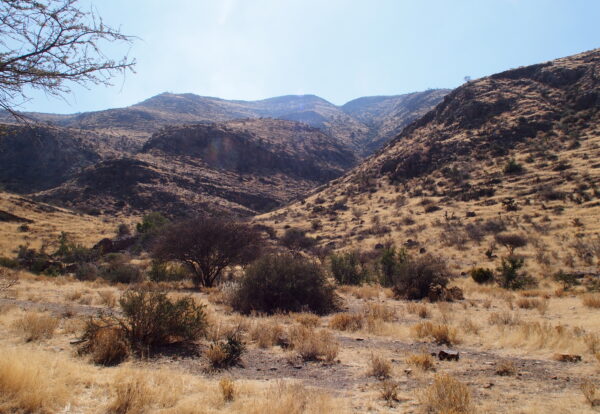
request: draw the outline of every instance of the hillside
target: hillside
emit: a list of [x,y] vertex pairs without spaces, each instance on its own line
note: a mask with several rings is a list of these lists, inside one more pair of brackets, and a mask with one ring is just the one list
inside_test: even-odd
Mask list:
[[[271,118],[301,122],[320,129],[337,140],[341,144],[347,146],[359,156],[369,154],[391,136],[382,130],[380,135],[379,126],[372,127],[370,119],[377,116],[377,126],[387,122],[393,125],[404,125],[439,102],[447,90],[437,90],[389,97],[378,105],[370,108],[371,117],[356,118],[352,112],[345,111],[345,106],[339,107],[319,97],[312,95],[290,95],[255,101],[228,100],[191,94],[163,93],[129,107],[66,115],[34,113],[24,114],[32,119],[57,126],[95,132],[103,136],[106,141],[115,142],[127,152],[131,153],[139,150],[148,139],[163,126],[189,124],[221,122],[247,118]],[[9,114],[0,112],[0,121],[8,123],[15,122]]]
[[34,198],[94,214],[124,212],[136,214],[145,211],[161,211],[174,215],[185,215],[193,212],[211,210],[233,212],[244,215],[267,211],[302,195],[315,187],[341,175],[356,162],[354,155],[330,137],[319,130],[297,122],[267,119],[250,119],[217,124],[168,127],[153,135],[140,152],[132,156],[118,159],[107,159],[73,175],[60,186],[35,194]]
[[600,81],[600,49],[536,65],[511,70],[469,82],[448,94],[436,108],[409,126],[389,144],[343,177],[334,181],[326,188],[302,201],[257,219],[282,230],[285,225],[308,228],[321,244],[333,247],[372,248],[388,239],[415,252],[433,252],[448,258],[457,270],[466,271],[473,265],[493,266],[507,250],[494,239],[498,233],[514,233],[525,236],[529,244],[519,251],[526,255],[529,269],[542,276],[561,268],[586,272],[593,271],[600,258]]

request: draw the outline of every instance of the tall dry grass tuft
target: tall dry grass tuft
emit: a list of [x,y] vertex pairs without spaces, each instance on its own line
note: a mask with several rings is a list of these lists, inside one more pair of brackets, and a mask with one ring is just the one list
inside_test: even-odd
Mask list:
[[268,348],[278,344],[282,341],[285,333],[284,327],[278,322],[274,320],[260,318],[254,321],[249,330],[249,338],[253,341],[261,348]]
[[13,326],[23,337],[26,342],[37,341],[44,339],[49,339],[53,336],[55,331],[59,324],[59,319],[45,313],[29,312],[22,317],[18,319],[14,322]]
[[224,402],[230,402],[234,400],[235,398],[235,385],[232,379],[230,378],[224,378],[220,380],[219,385]]
[[431,313],[427,305],[420,303],[409,302],[406,307],[408,312],[408,313],[413,314],[418,316],[422,319],[426,319],[431,317]]
[[600,309],[600,293],[590,293],[582,296],[582,301],[583,305],[589,308],[596,309]]
[[175,372],[164,370],[152,371],[136,369],[126,367],[121,369],[114,375],[112,390],[113,397],[107,408],[107,413],[114,414],[143,414],[149,412],[153,412],[152,409],[157,409],[170,408],[175,406],[181,397],[185,385],[182,377]]
[[73,395],[73,386],[76,381],[73,376],[72,368],[55,356],[45,352],[14,348],[2,347],[0,351],[0,407],[1,413],[38,413],[42,414],[59,412],[65,407]]
[[330,332],[324,330],[316,331],[314,329],[301,326],[293,326],[290,332],[291,349],[297,353],[304,361],[316,361],[320,360],[330,363],[334,361],[339,351],[339,347],[333,336]]
[[387,379],[391,376],[392,368],[390,361],[378,355],[372,354],[370,360],[369,369],[366,375],[372,376],[378,379],[382,380]]
[[316,327],[319,325],[320,319],[318,315],[311,313],[306,312],[302,313],[298,313],[293,315],[294,320],[298,323],[304,326],[309,327]]
[[600,393],[594,384],[591,381],[587,380],[581,384],[581,390],[586,400],[590,405],[591,407],[595,407],[600,406]]
[[259,398],[244,404],[244,408],[236,412],[247,414],[321,414],[325,413],[330,414],[336,414],[345,412],[339,401],[334,399],[324,392],[311,390],[299,384],[290,384],[283,382],[279,382],[274,386],[269,388],[265,394],[264,398]]
[[446,374],[440,374],[435,377],[433,384],[418,395],[419,402],[426,413],[435,413],[444,414],[448,413],[455,414],[470,414],[475,412],[471,399],[471,394],[468,387],[451,376]]
[[356,331],[362,329],[365,321],[363,315],[360,314],[343,312],[344,313],[338,313],[333,315],[330,320],[329,325],[330,328],[342,331]]
[[438,324],[427,321],[418,323],[411,328],[415,337],[419,339],[428,339],[440,345],[454,345],[460,343],[460,340],[456,329],[445,324]]
[[406,359],[407,364],[411,365],[423,371],[435,371],[435,364],[434,359],[431,354],[425,353],[421,353],[419,354],[413,354],[408,356],[407,361]]

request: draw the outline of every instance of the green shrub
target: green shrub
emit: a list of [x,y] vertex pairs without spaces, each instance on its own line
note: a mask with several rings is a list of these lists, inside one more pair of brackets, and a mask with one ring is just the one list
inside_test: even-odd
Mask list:
[[393,291],[396,296],[400,298],[412,300],[422,299],[429,296],[433,289],[445,289],[449,281],[449,273],[446,263],[442,258],[430,255],[424,255],[417,258],[409,258],[398,267],[393,279]]
[[95,280],[99,275],[98,267],[94,264],[90,263],[82,263],[77,265],[74,276],[77,280],[84,281],[88,281]]
[[109,259],[108,263],[101,267],[99,273],[100,277],[112,283],[122,283],[126,284],[143,282],[144,277],[139,267],[126,263],[124,255],[116,254],[106,255]]
[[231,304],[235,310],[247,314],[254,311],[267,313],[308,311],[318,314],[326,314],[336,309],[338,300],[333,287],[328,281],[322,269],[317,263],[305,258],[288,254],[271,254],[263,257],[250,265],[241,279],[238,287],[233,295]]
[[345,253],[335,254],[330,255],[330,266],[331,272],[334,278],[339,284],[354,285],[360,285],[368,279],[368,272],[367,270],[360,261],[358,251]]
[[553,275],[554,280],[562,284],[565,290],[568,290],[574,286],[582,284],[581,283],[578,278],[576,273],[566,273],[562,270],[561,270]]
[[125,291],[119,302],[124,316],[119,322],[133,348],[139,352],[145,352],[175,342],[198,340],[205,332],[207,325],[206,316],[203,305],[197,305],[192,297],[185,297],[173,301],[167,297],[167,293],[143,289]]
[[306,236],[306,231],[300,229],[294,228],[288,228],[281,239],[281,243],[289,249],[294,251],[305,250],[309,249],[316,244],[316,239]]
[[510,255],[501,259],[501,266],[497,269],[498,273],[499,283],[503,288],[516,290],[535,286],[537,281],[524,272],[520,272],[520,270],[524,265],[524,257],[514,255]]
[[239,364],[241,360],[241,357],[246,348],[245,345],[238,334],[232,334],[227,336],[227,341],[223,341],[212,344],[206,351],[206,355],[213,369],[222,369],[231,367]]
[[381,285],[387,287],[393,286],[394,280],[394,275],[398,273],[399,269],[406,261],[408,257],[405,249],[400,249],[398,252],[393,245],[384,247],[379,258],[380,280]]
[[505,165],[503,170],[505,174],[519,174],[523,172],[523,166],[517,162],[514,158],[511,158]]
[[184,266],[178,263],[167,263],[155,260],[153,260],[150,268],[148,271],[148,277],[151,281],[158,282],[180,281],[185,279],[189,277],[189,273]]
[[476,283],[481,284],[494,283],[494,274],[493,270],[485,268],[473,268],[470,272],[471,277]]

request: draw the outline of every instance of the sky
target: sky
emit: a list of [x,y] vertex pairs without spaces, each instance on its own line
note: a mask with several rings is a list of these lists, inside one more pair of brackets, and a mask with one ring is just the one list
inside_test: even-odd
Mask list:
[[91,85],[87,88],[75,86],[72,93],[59,99],[34,91],[20,110],[60,113],[84,112],[131,105],[163,92],[187,93],[231,99],[252,100],[291,94],[315,94],[338,105],[361,96],[401,94],[433,88],[454,88],[463,83],[466,75],[473,79],[516,67],[546,61],[600,47],[600,1],[593,0],[165,0],[79,0],[82,8],[93,6],[106,23],[138,38],[131,46],[104,44],[105,54],[117,58],[127,51],[137,62],[135,73],[114,77],[112,87]]

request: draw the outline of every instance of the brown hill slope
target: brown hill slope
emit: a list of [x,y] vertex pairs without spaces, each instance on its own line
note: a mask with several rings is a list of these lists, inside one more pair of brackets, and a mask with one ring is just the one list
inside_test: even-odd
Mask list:
[[464,270],[476,264],[494,267],[494,258],[507,252],[495,239],[496,233],[507,232],[525,235],[529,245],[521,251],[530,258],[529,266],[543,274],[561,267],[588,270],[598,265],[600,252],[600,49],[541,64],[511,70],[465,84],[451,93],[432,111],[409,126],[386,147],[325,189],[302,202],[259,218],[278,227],[293,225],[312,226],[322,243],[334,246],[372,247],[388,238],[407,247],[436,252],[452,259],[458,268]]
[[[107,143],[114,142],[113,147],[123,148],[125,152],[132,153],[139,149],[152,135],[165,125],[176,125],[220,122],[248,118],[273,118],[301,122],[320,129],[351,149],[358,155],[369,154],[392,136],[381,129],[378,124],[403,125],[431,108],[441,100],[447,90],[441,90],[388,97],[376,105],[370,105],[368,111],[370,115],[364,118],[371,123],[370,119],[377,116],[377,123],[367,125],[354,114],[363,113],[363,101],[350,106],[353,111],[347,111],[345,106],[339,107],[323,99],[313,95],[290,95],[255,101],[228,100],[191,94],[163,93],[129,107],[67,115],[32,113],[25,114],[31,118],[58,126],[95,132],[102,135]],[[0,112],[0,120],[10,123],[14,121],[9,114]]]
[[133,157],[105,161],[88,168],[60,186],[36,195],[36,199],[99,214],[103,212],[112,214],[118,211],[133,213],[156,210],[178,215],[207,210],[231,211],[245,215],[266,211],[300,196],[316,186],[340,175],[356,162],[353,154],[321,131],[296,122],[267,119],[254,119],[207,125],[194,125],[165,128],[151,138],[140,153]]

